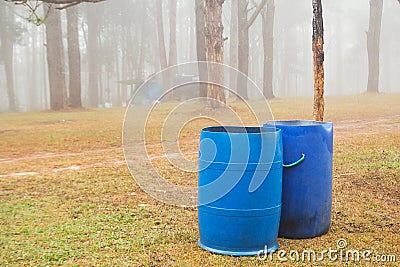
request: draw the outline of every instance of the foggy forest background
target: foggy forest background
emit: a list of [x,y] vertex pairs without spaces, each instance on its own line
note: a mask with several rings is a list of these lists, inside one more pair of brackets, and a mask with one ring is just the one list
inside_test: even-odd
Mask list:
[[[156,7],[157,0],[109,0],[96,4],[80,4],[70,9],[57,11],[60,15],[62,32],[60,45],[63,58],[64,75],[59,80],[65,79],[64,93],[68,99],[70,92],[66,89],[75,81],[69,79],[71,70],[79,70],[81,75],[82,97],[82,105],[86,107],[123,106],[132,94],[132,86],[136,86],[161,69],[157,21],[160,16]],[[26,8],[0,0],[0,112],[39,110],[50,108],[49,77],[46,44],[46,26],[42,24],[38,26],[27,18],[31,15]],[[368,70],[367,33],[369,25],[370,5],[368,0],[336,1],[323,1],[323,10],[325,33],[325,94],[330,95],[359,94],[367,91]],[[312,27],[312,6],[310,0],[280,0],[275,2],[273,34],[273,91],[275,97],[311,96],[313,92],[313,61],[311,45]],[[196,39],[195,0],[164,0],[161,9],[166,51],[169,65],[193,61],[197,60]],[[394,0],[384,0],[380,42],[380,63],[379,92],[400,92],[400,4]],[[262,17],[268,13],[264,9],[254,22],[249,31],[249,76],[261,89],[263,85],[263,37],[262,33],[265,22]],[[226,0],[223,5],[224,47],[224,63],[237,68],[237,16],[235,12],[236,0]],[[80,62],[69,62],[68,47],[69,43],[70,19],[74,12],[78,16],[76,25],[79,39]],[[175,26],[171,21],[171,14],[171,3],[176,2],[176,38],[170,28]],[[254,8],[259,1],[249,1],[248,9]],[[47,11],[40,8],[37,13],[43,17]],[[248,92],[250,98],[255,94]]]

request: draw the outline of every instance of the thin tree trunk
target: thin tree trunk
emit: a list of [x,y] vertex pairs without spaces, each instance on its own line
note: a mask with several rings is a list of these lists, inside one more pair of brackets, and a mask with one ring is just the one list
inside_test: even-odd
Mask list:
[[29,101],[29,108],[30,110],[34,110],[38,109],[38,99],[40,99],[40,94],[38,82],[38,55],[39,53],[37,45],[38,30],[36,26],[34,25],[33,24],[32,45],[30,52],[30,56],[32,61],[32,71],[31,69],[32,79],[31,77],[32,82],[30,88],[30,92],[31,98]]
[[323,121],[324,113],[324,55],[323,44],[324,46],[323,30],[324,32],[323,25],[322,7],[321,0],[313,0],[313,27],[312,44],[314,67],[314,101],[313,114],[314,120],[319,121]]
[[[229,65],[234,68],[236,69],[238,64],[238,6],[236,2],[235,1],[231,1],[231,11],[230,32],[230,37],[229,58]],[[236,79],[237,79],[236,75],[230,75],[229,80],[229,85],[230,89],[236,91]]]
[[368,64],[369,70],[368,77],[367,92],[372,93],[379,93],[379,57],[381,23],[382,19],[383,0],[370,0],[370,10],[369,25],[369,29],[367,33],[367,42],[368,60]]
[[[206,32],[205,30],[207,60],[211,62],[223,63],[223,52],[224,44],[222,18],[222,6],[225,0],[205,0],[205,18]],[[225,93],[223,88],[217,84],[223,85],[224,81],[224,73],[222,67],[214,65],[210,65],[209,71],[210,79],[214,83],[209,83],[207,92],[208,102],[208,107],[214,108],[223,107],[226,102]]]
[[99,20],[98,8],[94,6],[87,6],[87,19],[88,31],[87,29],[88,49],[89,80],[88,93],[89,100],[88,102],[90,107],[97,107],[99,103],[99,84],[98,80],[99,72],[99,64],[98,60],[99,54],[98,44],[99,26]]
[[63,51],[62,34],[60,14],[60,11],[55,9],[54,6],[48,5],[46,7],[48,10],[48,14],[47,18],[45,22],[46,28],[46,39],[47,57],[49,77],[50,91],[50,108],[53,110],[58,110],[64,108],[65,101],[64,96],[64,92],[66,91],[65,72],[64,55]]
[[262,13],[263,24],[262,28],[263,34],[264,61],[263,90],[264,96],[268,99],[274,98],[273,87],[273,60],[274,44],[273,40],[274,20],[274,15],[275,11],[274,0],[268,0],[266,10],[264,9]]
[[68,42],[69,76],[69,102],[72,108],[82,108],[81,95],[81,62],[79,42],[78,23],[78,12],[77,7],[71,7],[67,9],[67,17],[68,25],[67,29],[68,33]]
[[156,16],[157,26],[158,44],[160,57],[160,61],[161,69],[165,69],[168,65],[167,61],[165,45],[164,32],[163,19],[162,4],[162,0],[156,0]]
[[[247,24],[248,23],[247,18],[247,12],[248,2],[245,0],[237,0],[238,8],[238,70],[242,73],[247,76],[248,74],[248,69],[249,47],[249,38]],[[242,75],[238,75],[237,78],[237,84],[236,84],[239,96],[245,99],[249,98],[248,97],[247,92],[247,79]]]
[[[163,16],[162,5],[162,0],[156,0],[156,17],[157,27],[158,45],[160,62],[161,70],[163,70],[167,68],[168,64],[166,53],[165,45],[164,32]],[[163,85],[164,89],[169,89],[170,82],[170,78],[168,73],[164,71],[162,74]]]
[[176,31],[176,18],[177,0],[169,0],[169,29],[170,34],[169,41],[169,51],[168,66],[172,66],[177,64],[177,52]]
[[[47,60],[47,47],[43,45],[42,48],[42,71],[43,77],[42,75],[43,89],[42,107],[47,110],[49,107],[49,76],[48,78],[49,73],[48,68],[48,64],[46,64]],[[46,32],[44,29],[42,32],[42,43],[45,43],[46,37]]]
[[147,30],[147,23],[146,23],[148,19],[147,16],[147,12],[146,1],[142,1],[142,16],[141,41],[139,59],[137,62],[136,71],[136,78],[139,79],[144,79],[144,60],[146,49],[146,36],[148,35]]
[[[238,8],[238,70],[246,76],[248,75],[249,61],[249,29],[265,5],[267,0],[263,0],[257,7],[249,19],[247,18],[248,12],[248,0],[237,0]],[[247,79],[242,75],[238,75],[237,80],[237,84],[238,92],[239,96],[245,99],[248,99],[247,84]]]
[[[13,31],[14,23],[14,15],[13,10],[9,10],[11,8],[4,3],[0,3],[0,25],[2,25],[0,28],[0,40],[2,45],[0,46],[5,69],[7,90],[8,102],[10,112],[14,112],[17,110],[16,105],[15,93],[14,88],[14,41],[15,39]],[[5,27],[6,23],[10,25],[10,27]]]
[[[204,62],[208,59],[206,58],[205,35],[205,0],[195,0],[195,4],[196,26],[196,40],[197,60],[200,62]],[[208,77],[207,69],[205,63],[199,63],[198,65],[199,77],[200,81],[207,81]],[[207,83],[200,83],[200,92],[199,97],[207,97]]]

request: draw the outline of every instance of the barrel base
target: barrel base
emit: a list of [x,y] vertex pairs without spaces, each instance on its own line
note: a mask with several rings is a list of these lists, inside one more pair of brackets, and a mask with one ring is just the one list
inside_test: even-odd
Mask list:
[[[261,255],[265,253],[265,248],[261,248],[260,250],[253,250],[245,251],[247,250],[241,251],[229,251],[212,248],[205,245],[201,243],[200,239],[197,244],[203,249],[216,254],[226,255],[235,256],[256,256],[261,254]],[[267,254],[271,253],[277,250],[278,250],[278,243],[275,244],[275,245],[267,249]]]

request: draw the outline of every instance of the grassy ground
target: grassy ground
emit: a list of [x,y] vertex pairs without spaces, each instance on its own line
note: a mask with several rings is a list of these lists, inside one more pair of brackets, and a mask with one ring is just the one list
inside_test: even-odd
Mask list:
[[[255,266],[262,265],[293,266],[333,266],[342,265],[382,266],[384,263],[330,261],[326,258],[324,262],[282,262],[277,259],[261,261],[254,257],[231,257],[216,255],[202,250],[197,246],[198,234],[196,209],[190,208],[179,208],[160,203],[146,194],[136,185],[125,164],[121,143],[121,131],[124,114],[124,109],[117,108],[105,110],[0,114],[0,266],[142,266]],[[399,233],[400,173],[400,94],[380,94],[343,97],[329,97],[326,102],[326,120],[335,122],[335,138],[333,190],[333,208],[331,230],[326,236],[304,240],[279,239],[280,248],[287,251],[313,249],[317,252],[330,248],[337,249],[336,241],[342,238],[346,240],[348,249],[372,250],[371,260],[376,254],[395,255],[398,263],[400,259]],[[270,103],[275,119],[310,119],[312,99],[308,98],[275,99]],[[185,130],[184,151],[196,150],[198,139],[198,125]],[[196,184],[196,175],[186,176],[176,175],[174,182],[179,183],[180,177],[189,180],[188,184]],[[243,107],[233,103],[238,110]],[[398,266],[387,262],[386,266]]]

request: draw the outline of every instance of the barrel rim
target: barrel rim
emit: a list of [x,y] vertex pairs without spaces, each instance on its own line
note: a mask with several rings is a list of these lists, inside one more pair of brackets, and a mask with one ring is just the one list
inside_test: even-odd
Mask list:
[[[203,132],[211,134],[249,134],[253,135],[270,134],[272,133],[275,134],[279,133],[281,130],[272,126],[271,127],[257,126],[210,126],[203,128],[202,131]],[[234,131],[237,130],[239,131]]]
[[323,122],[312,120],[271,120],[273,121],[269,121],[263,125],[265,126],[263,127],[272,127],[276,126],[283,127],[314,127],[324,125],[333,125],[333,122]]

